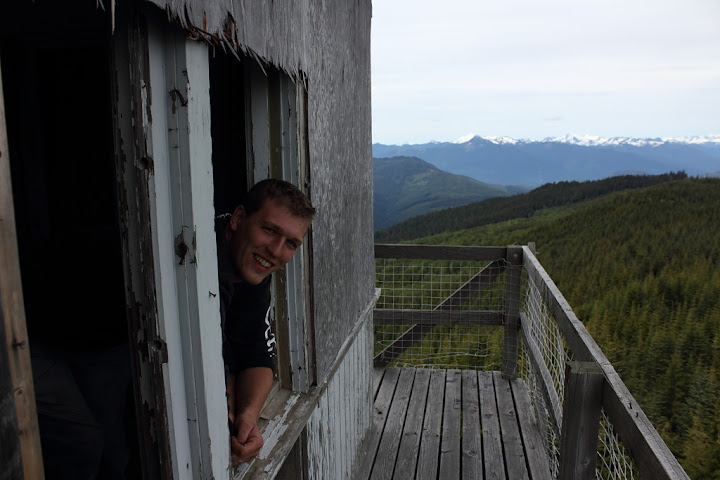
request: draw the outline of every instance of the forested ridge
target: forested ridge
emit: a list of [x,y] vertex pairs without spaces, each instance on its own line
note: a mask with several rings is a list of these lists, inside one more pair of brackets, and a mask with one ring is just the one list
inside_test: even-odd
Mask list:
[[565,181],[546,184],[529,192],[508,197],[496,197],[459,207],[445,209],[414,217],[375,233],[375,240],[379,243],[390,243],[402,240],[410,240],[436,234],[485,225],[523,217],[530,217],[536,212],[545,208],[570,205],[618,191],[641,188],[688,177],[683,171],[661,175],[646,176],[630,175],[613,177],[601,180],[579,182],[575,181]]
[[374,201],[373,214],[375,229],[385,228],[412,217],[440,209],[458,206],[494,197],[501,197],[527,191],[500,185],[490,185],[471,178],[453,174],[441,170],[429,163],[415,157],[395,157],[391,158],[373,158]]
[[614,366],[692,479],[720,479],[720,179],[682,179],[640,189],[614,193],[575,205],[571,210],[565,207],[535,211],[534,216],[445,234],[416,241],[422,243],[480,245],[496,245],[536,243],[539,259]]

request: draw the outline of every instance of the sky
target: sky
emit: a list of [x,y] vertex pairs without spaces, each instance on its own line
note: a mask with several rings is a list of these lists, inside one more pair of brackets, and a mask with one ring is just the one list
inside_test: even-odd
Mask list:
[[373,0],[371,43],[373,143],[408,144],[436,141],[454,141],[469,134],[536,140],[565,134],[657,138],[720,134],[720,0],[493,0]]

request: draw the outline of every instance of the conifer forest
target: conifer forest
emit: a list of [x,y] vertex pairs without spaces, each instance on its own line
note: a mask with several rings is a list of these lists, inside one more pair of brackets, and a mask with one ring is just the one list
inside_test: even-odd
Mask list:
[[594,182],[563,182],[547,185],[523,195],[489,200],[412,219],[375,235],[379,244],[384,241],[447,245],[503,245],[536,243],[538,258],[606,355],[692,479],[720,479],[720,178],[688,178],[681,173],[653,177],[620,177]]

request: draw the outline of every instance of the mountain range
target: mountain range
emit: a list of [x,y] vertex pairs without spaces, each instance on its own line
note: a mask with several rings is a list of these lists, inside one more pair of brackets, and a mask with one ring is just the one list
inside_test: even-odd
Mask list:
[[465,176],[452,174],[441,170],[429,163],[415,157],[373,158],[374,194],[374,217],[375,229],[382,229],[412,217],[442,209],[479,201],[493,197],[503,197],[527,191],[528,188],[488,184]]
[[692,176],[717,176],[720,172],[720,135],[715,136],[647,139],[622,137],[606,138],[594,136],[568,136],[541,140],[520,140],[507,137],[483,137],[474,135],[462,138],[454,142],[431,142],[424,144],[394,145],[373,144],[373,158],[384,158],[401,156],[419,158],[447,172],[472,178],[484,183],[498,185],[523,185],[534,187],[550,182],[594,180],[624,174],[642,174],[653,175],[674,171],[683,171]]

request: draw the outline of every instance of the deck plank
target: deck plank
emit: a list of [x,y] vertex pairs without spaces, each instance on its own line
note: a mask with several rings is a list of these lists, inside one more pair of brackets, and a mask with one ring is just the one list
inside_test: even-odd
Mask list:
[[406,415],[415,371],[410,368],[406,368],[401,371],[395,391],[375,460],[371,475],[371,480],[378,480],[391,479],[397,456],[403,427]]
[[423,425],[423,430],[421,438],[420,451],[418,457],[417,478],[432,479],[436,478],[438,465],[439,455],[442,414],[445,386],[445,370],[432,370],[431,375],[428,396],[426,413]]
[[383,378],[385,372],[385,368],[381,368],[375,367],[377,368],[373,368],[373,398],[377,397],[378,390]]
[[372,426],[366,437],[363,453],[354,471],[354,480],[391,479],[396,480],[427,479],[510,480],[521,479],[543,480],[551,478],[549,462],[545,448],[545,436],[533,414],[526,383],[519,379],[505,380],[499,372],[486,372],[400,368],[389,368],[384,372],[376,371],[378,382]]
[[446,375],[445,394],[441,443],[440,458],[439,478],[444,479],[459,478],[460,470],[461,435],[461,383],[462,375],[460,370],[448,370]]
[[506,480],[503,451],[501,440],[497,406],[492,374],[488,372],[478,372],[478,378],[479,398],[481,415],[482,439],[485,479],[490,480]]
[[550,464],[543,436],[543,431],[532,413],[532,407],[530,398],[527,387],[522,379],[514,379],[510,381],[517,410],[518,421],[528,462],[528,466],[530,477],[534,480],[549,480],[551,476]]
[[410,480],[415,478],[416,469],[421,436],[430,379],[430,370],[426,369],[417,369],[416,371],[405,424],[398,452],[398,457],[393,478],[395,480]]
[[466,370],[462,372],[462,429],[461,478],[464,480],[483,480],[481,436],[477,375],[475,371]]
[[369,478],[375,458],[390,407],[395,388],[400,372],[400,368],[387,368],[382,376],[382,383],[380,383],[375,399],[370,427],[362,445],[363,450],[358,461],[357,474],[359,478]]
[[493,377],[495,385],[495,392],[497,400],[499,419],[507,469],[508,478],[515,480],[529,480],[529,474],[527,470],[522,442],[517,421],[516,411],[513,400],[509,380],[503,379],[500,372],[494,372]]

